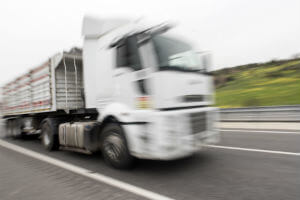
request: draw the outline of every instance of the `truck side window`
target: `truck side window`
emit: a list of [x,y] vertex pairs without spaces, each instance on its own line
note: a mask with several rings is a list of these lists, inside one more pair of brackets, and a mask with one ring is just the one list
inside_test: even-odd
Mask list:
[[134,71],[141,70],[142,68],[138,50],[138,46],[136,37],[134,36],[130,36],[122,41],[117,47],[117,67],[129,67],[133,69]]

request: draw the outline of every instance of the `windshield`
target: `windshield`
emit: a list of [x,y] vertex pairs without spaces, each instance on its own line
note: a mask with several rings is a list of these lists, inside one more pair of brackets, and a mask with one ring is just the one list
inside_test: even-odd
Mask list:
[[161,35],[153,35],[152,39],[157,56],[158,62],[159,70],[168,70],[191,71],[204,71],[203,62],[202,62],[200,57],[197,53],[192,50],[192,46],[182,41]]

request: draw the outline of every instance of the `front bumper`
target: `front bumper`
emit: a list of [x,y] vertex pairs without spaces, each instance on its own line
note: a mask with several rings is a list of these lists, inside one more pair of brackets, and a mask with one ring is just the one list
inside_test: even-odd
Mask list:
[[[131,114],[135,122],[139,120],[147,123],[144,124],[124,124],[123,126],[125,130],[128,143],[131,154],[139,158],[159,160],[173,160],[189,156],[200,150],[203,144],[210,144],[219,142],[220,138],[216,125],[219,118],[218,109],[211,107],[205,107],[201,108],[197,108],[171,111],[161,111],[135,112]],[[191,117],[198,113],[204,113],[205,119],[199,118],[199,124],[197,118],[192,120]]]

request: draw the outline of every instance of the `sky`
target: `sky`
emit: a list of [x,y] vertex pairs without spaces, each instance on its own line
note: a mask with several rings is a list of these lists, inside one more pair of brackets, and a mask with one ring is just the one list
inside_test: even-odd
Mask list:
[[198,44],[201,50],[206,50],[212,52],[213,62],[212,70],[255,62],[264,62],[273,59],[287,58],[300,52],[300,0],[294,0],[164,0],[69,0],[18,0],[0,0],[0,86],[4,84],[45,61],[51,56],[58,52],[69,49],[73,46],[82,46],[81,26],[83,17],[87,14],[106,18],[117,17],[144,18],[157,21],[164,20],[174,21],[183,33]]

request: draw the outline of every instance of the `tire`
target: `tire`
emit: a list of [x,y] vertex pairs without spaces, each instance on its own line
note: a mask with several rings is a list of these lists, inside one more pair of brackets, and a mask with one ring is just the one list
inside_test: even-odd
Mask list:
[[21,138],[22,133],[21,126],[21,119],[14,119],[12,122],[11,128],[12,130],[11,132],[14,139],[15,139]]
[[116,123],[111,123],[107,125],[106,125],[103,130],[101,136],[101,150],[104,158],[106,162],[115,168],[122,169],[127,169],[133,166],[134,162],[134,157],[131,156],[129,152],[126,139],[124,133],[123,129]]
[[51,151],[58,150],[59,146],[58,131],[58,121],[52,118],[48,118],[44,120],[43,119],[41,126],[41,140],[43,145],[46,150]]
[[12,137],[13,126],[11,125],[13,125],[12,122],[14,121],[10,120],[7,120],[6,123],[6,137]]

